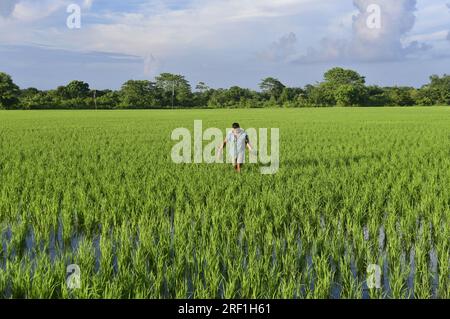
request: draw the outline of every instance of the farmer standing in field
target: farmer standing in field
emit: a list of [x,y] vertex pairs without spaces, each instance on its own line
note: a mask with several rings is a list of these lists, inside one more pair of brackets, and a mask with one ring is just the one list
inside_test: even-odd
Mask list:
[[229,132],[226,138],[223,143],[219,149],[219,154],[222,154],[223,148],[227,146],[229,154],[233,162],[234,167],[236,172],[240,173],[243,165],[245,161],[245,151],[247,146],[250,152],[252,151],[252,147],[250,143],[249,138],[245,130],[241,129],[239,123],[234,123],[232,126],[233,129]]

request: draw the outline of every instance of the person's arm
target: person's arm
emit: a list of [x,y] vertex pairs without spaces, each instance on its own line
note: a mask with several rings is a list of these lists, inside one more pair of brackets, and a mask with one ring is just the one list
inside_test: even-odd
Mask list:
[[219,151],[222,151],[225,146],[226,148],[227,140],[228,139],[225,139],[220,147],[219,146]]
[[218,149],[217,152],[217,159],[219,159],[222,155],[223,150],[227,143],[227,139],[226,138]]
[[246,145],[250,152],[253,151],[253,148],[249,140],[249,138],[247,134],[245,141]]

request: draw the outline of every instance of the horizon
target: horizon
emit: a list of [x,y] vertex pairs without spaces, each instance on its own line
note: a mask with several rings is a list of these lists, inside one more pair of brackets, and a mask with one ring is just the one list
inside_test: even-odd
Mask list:
[[[152,83],[156,83],[156,78],[159,74],[154,76],[156,77],[145,79],[130,79],[126,80],[119,87],[115,88],[105,88],[99,89],[93,86],[88,82],[82,79],[72,79],[65,83],[61,83],[51,88],[42,89],[37,87],[23,87],[16,83],[21,90],[36,89],[43,92],[56,90],[58,87],[62,87],[66,86],[72,82],[82,82],[88,84],[91,91],[105,91],[109,90],[114,91],[120,91],[123,85],[130,81],[137,81],[146,80]],[[376,83],[368,83],[366,82],[365,86],[371,86],[383,88],[407,88],[420,89],[430,84],[430,80],[432,76],[447,76],[450,74],[445,73],[441,74],[431,74],[427,77],[427,81],[423,85],[417,86],[394,85],[390,86],[381,85]],[[239,87],[243,89],[248,89],[257,92],[262,93],[263,91],[260,86],[260,82],[265,79],[262,79],[256,83],[256,86],[248,86],[240,87],[240,86],[231,84],[230,86],[226,87],[208,87],[213,90],[227,90],[233,87]],[[292,88],[305,89],[309,85],[317,85],[323,82],[323,74],[321,79],[314,83],[307,83],[301,86],[292,86],[286,85],[287,88]],[[192,93],[193,92],[199,91],[196,89],[196,85],[202,82],[206,83],[205,81],[201,81],[197,83],[193,83],[185,77],[188,82],[191,86]],[[283,84],[285,84],[284,79],[274,78],[279,81]],[[185,76],[182,74],[172,73],[174,75]],[[359,74],[363,77],[367,79],[367,77],[363,74]],[[337,66],[330,69],[337,68],[341,68]],[[15,80],[12,76],[13,82]],[[347,70],[351,70],[353,69],[345,69]],[[354,71],[358,72],[357,70],[353,70]]]

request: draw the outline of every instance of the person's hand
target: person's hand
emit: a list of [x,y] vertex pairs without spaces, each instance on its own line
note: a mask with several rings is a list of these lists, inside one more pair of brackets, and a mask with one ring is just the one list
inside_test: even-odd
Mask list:
[[218,147],[216,157],[217,160],[219,160],[222,154],[223,148],[224,147]]

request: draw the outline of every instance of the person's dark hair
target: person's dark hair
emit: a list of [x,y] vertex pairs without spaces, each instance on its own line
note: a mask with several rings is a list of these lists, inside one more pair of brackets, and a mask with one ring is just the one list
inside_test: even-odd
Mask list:
[[239,123],[233,123],[232,127],[233,129],[237,129],[241,127],[240,126]]

